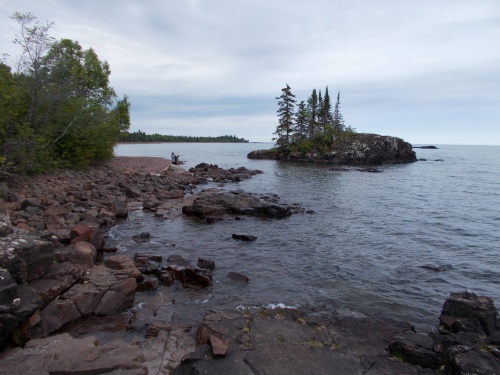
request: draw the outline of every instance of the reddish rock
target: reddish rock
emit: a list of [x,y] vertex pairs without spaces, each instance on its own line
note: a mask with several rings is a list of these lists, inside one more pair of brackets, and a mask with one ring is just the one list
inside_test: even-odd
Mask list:
[[148,291],[155,290],[159,287],[160,283],[158,278],[154,277],[146,276],[142,281],[137,284],[137,291]]
[[97,254],[96,248],[91,244],[87,242],[83,241],[79,241],[69,246],[61,248],[56,250],[56,257],[59,262],[67,262],[72,263],[78,266],[82,271],[86,271],[94,265]]
[[86,225],[87,224],[76,224],[71,230],[71,243],[75,243],[78,242],[83,241],[93,244],[97,251],[103,248],[104,244],[104,239],[103,235],[98,227]]
[[45,309],[40,312],[40,316],[42,323],[43,331],[44,335],[47,335],[58,330],[66,324],[81,318],[82,316],[73,302],[73,301],[65,299],[56,299],[49,304]]
[[227,353],[229,348],[228,343],[224,340],[214,335],[210,335],[209,342],[212,349],[212,353],[216,356],[225,356]]
[[125,255],[116,254],[109,257],[105,259],[104,264],[107,267],[114,270],[120,271],[125,274],[138,280],[140,280],[144,277],[135,265],[133,260],[129,256]]

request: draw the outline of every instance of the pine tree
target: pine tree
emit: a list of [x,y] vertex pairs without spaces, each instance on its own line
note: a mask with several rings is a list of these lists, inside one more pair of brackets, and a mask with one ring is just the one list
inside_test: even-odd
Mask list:
[[340,91],[339,91],[337,96],[337,100],[335,106],[333,114],[333,128],[335,132],[341,132],[345,130],[345,125],[343,117],[340,111]]
[[333,116],[331,110],[332,104],[331,106],[331,101],[328,90],[328,86],[326,86],[325,95],[322,102],[320,117],[321,117],[322,130],[325,131],[332,126],[333,120]]
[[298,105],[296,115],[296,121],[294,131],[295,140],[303,140],[307,138],[308,132],[308,123],[309,113],[306,106],[305,102],[302,100]]
[[281,90],[282,92],[281,96],[277,97],[279,108],[277,112],[279,119],[279,123],[274,134],[277,136],[272,139],[276,141],[276,146],[288,146],[291,142],[291,137],[293,133],[294,128],[295,106],[296,101],[294,93],[293,95],[290,87],[287,83],[286,87]]
[[313,89],[311,96],[308,98],[307,103],[307,109],[309,114],[308,127],[308,136],[311,140],[312,138],[318,125],[318,97],[316,91],[316,89]]

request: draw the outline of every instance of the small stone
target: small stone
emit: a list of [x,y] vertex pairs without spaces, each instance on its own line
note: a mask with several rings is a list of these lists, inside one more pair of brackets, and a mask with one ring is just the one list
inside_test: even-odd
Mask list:
[[229,348],[227,342],[226,342],[222,339],[218,338],[217,336],[211,335],[210,336],[209,340],[212,350],[212,351],[215,356],[224,356],[226,355]]
[[256,236],[243,234],[232,234],[232,238],[235,239],[250,242],[254,241],[258,238]]

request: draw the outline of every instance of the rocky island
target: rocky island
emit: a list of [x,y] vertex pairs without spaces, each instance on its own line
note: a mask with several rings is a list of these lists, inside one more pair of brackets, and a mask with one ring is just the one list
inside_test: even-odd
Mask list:
[[321,151],[317,150],[309,151],[294,150],[293,147],[279,147],[267,150],[258,150],[250,152],[247,157],[250,159],[264,159],[294,161],[319,162],[346,165],[398,164],[416,162],[417,158],[411,144],[399,138],[395,137],[364,133],[356,133],[343,136],[334,139],[330,146]]

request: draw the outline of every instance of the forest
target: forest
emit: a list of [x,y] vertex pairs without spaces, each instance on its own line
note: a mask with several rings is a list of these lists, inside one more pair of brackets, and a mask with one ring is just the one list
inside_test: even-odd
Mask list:
[[131,133],[129,132],[122,132],[119,138],[119,142],[196,142],[229,143],[248,143],[249,141],[242,138],[239,138],[233,135],[228,135],[212,137],[204,136],[181,136],[173,135],[147,134],[139,130],[136,132]]
[[76,41],[67,39],[55,40],[49,33],[53,23],[42,24],[30,13],[15,12],[11,17],[17,24],[13,42],[21,51],[16,59],[5,55],[0,62],[0,180],[16,174],[33,174],[47,172],[56,168],[84,168],[99,160],[106,160],[113,156],[114,145],[121,132],[127,131],[130,125],[130,104],[126,95],[119,99],[113,88],[109,86],[110,66],[106,61],[101,61],[93,48],[85,49]]

